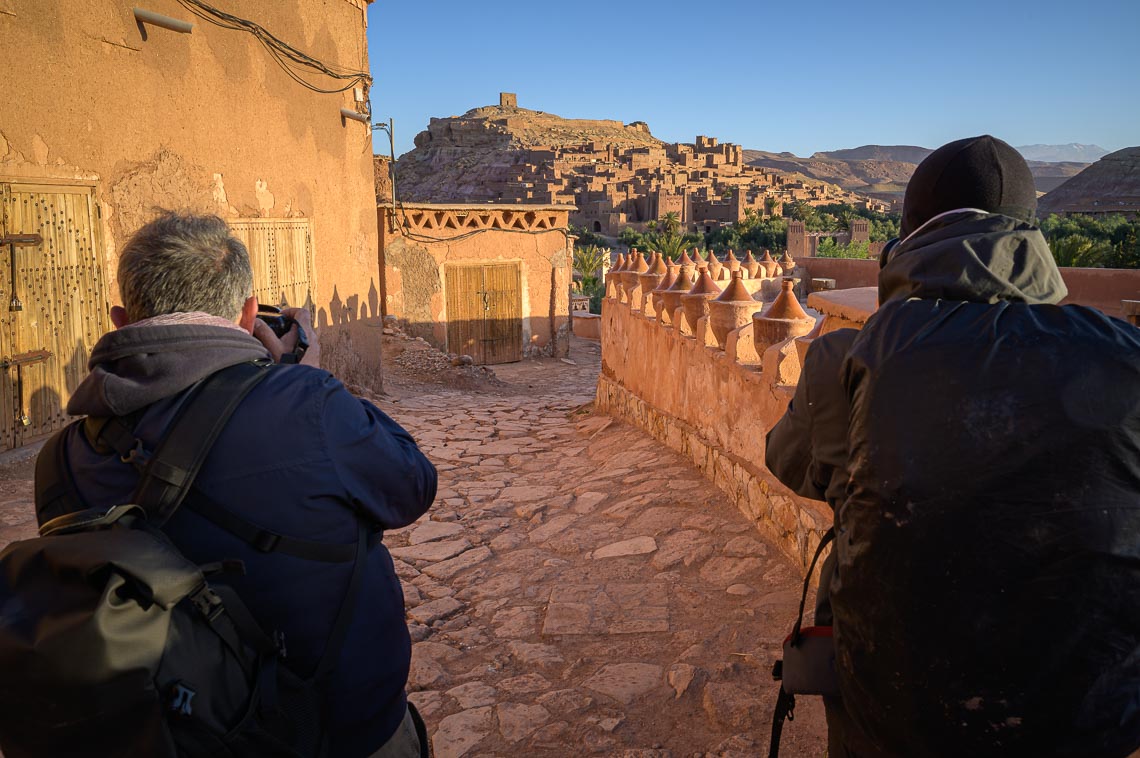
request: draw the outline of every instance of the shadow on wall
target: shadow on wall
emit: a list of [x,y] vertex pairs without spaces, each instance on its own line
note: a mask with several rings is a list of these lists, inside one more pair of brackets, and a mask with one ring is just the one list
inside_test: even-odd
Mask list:
[[371,279],[369,291],[361,303],[361,295],[353,294],[342,300],[338,287],[334,285],[332,297],[326,308],[319,308],[317,312],[317,328],[322,329],[329,326],[336,326],[374,319],[379,319],[381,315],[379,300],[379,293],[374,279]]
[[342,297],[339,287],[334,285],[332,297],[327,305],[317,309],[316,324],[321,343],[321,366],[351,388],[365,389],[374,392],[382,392],[382,347],[381,340],[382,322],[378,290],[374,278],[366,295],[355,293]]

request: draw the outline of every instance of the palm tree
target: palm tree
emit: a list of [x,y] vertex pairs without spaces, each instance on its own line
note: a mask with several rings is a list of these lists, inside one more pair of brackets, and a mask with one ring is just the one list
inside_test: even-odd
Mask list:
[[1050,248],[1058,267],[1101,267],[1111,249],[1107,244],[1095,241],[1082,235],[1071,235],[1050,242]]

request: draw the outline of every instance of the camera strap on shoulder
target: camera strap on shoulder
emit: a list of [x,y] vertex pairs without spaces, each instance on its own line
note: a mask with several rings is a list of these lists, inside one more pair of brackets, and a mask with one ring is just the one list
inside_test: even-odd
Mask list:
[[[795,695],[786,691],[782,683],[778,692],[770,734],[769,758],[778,758],[784,721],[795,721]],[[824,550],[835,538],[834,528],[829,528],[822,538],[814,554],[805,577],[796,621],[793,627],[789,640],[793,647],[799,642],[807,596],[817,563]],[[783,660],[778,660],[773,667],[773,678],[781,681],[783,674]]]

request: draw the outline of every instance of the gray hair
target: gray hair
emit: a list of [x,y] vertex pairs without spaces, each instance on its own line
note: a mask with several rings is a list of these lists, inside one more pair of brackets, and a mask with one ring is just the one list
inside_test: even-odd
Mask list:
[[140,228],[123,247],[118,266],[118,285],[128,319],[132,322],[155,316],[178,312],[202,312],[236,321],[246,299],[252,294],[252,271],[248,251],[241,241],[233,237],[226,222],[217,216],[164,211],[161,216]]

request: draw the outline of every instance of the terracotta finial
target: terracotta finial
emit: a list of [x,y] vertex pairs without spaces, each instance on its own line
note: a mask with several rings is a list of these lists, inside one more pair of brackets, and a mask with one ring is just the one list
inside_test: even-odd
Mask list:
[[656,291],[667,291],[672,287],[680,273],[681,268],[679,264],[673,263],[667,264],[667,271],[655,290]]
[[683,250],[681,257],[678,262],[680,266],[691,266],[695,263],[689,256],[687,251]]
[[760,264],[754,257],[752,251],[749,249],[745,258],[741,265],[743,269],[745,269],[749,278],[756,278],[757,275],[760,269]]
[[712,249],[710,248],[708,252],[709,253],[708,262],[709,274],[714,280],[719,278],[720,272],[723,266],[717,258]]
[[721,289],[710,276],[707,264],[701,268],[697,278],[691,289],[689,290],[688,294],[706,294],[720,293]]
[[781,291],[772,304],[763,314],[764,318],[777,319],[798,320],[811,318],[804,310],[798,301],[794,292],[794,277],[784,277],[781,286]]
[[616,264],[611,270],[612,273],[616,273],[624,270],[626,265],[627,261],[625,254],[619,253]]
[[646,273],[663,275],[667,273],[668,269],[664,257],[661,253],[655,253],[653,260],[647,269]]
[[693,289],[693,282],[698,279],[691,274],[692,269],[688,272],[685,271],[685,267],[677,265],[677,275],[673,280],[673,284],[669,285],[669,292],[682,292],[686,293]]
[[632,265],[626,269],[628,270],[638,274],[645,272],[649,267],[642,254],[634,250],[635,257]]
[[767,278],[774,278],[780,270],[779,264],[772,258],[770,249],[764,249],[764,255],[760,263],[765,270]]
[[723,302],[744,302],[742,301],[755,302],[749,292],[745,287],[742,280],[743,276],[743,272],[739,269],[732,272],[731,277],[731,281],[718,298],[717,300]]

